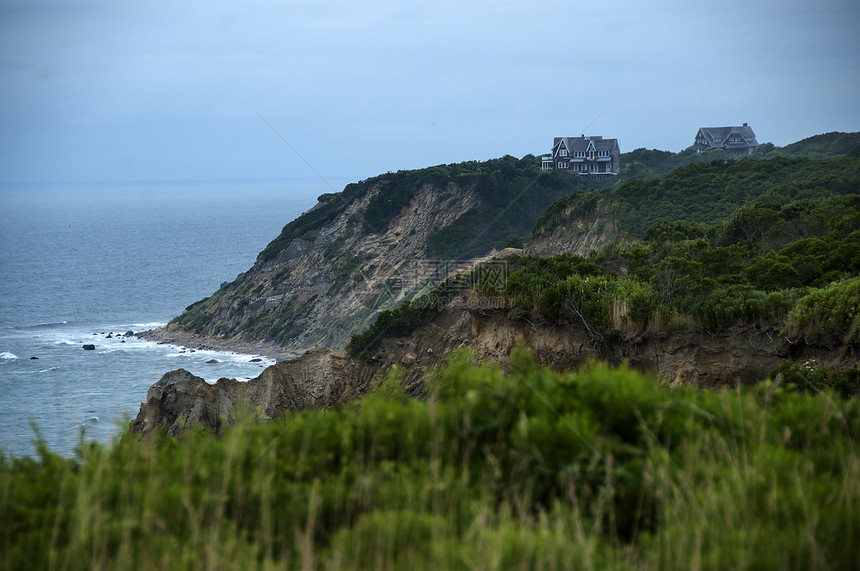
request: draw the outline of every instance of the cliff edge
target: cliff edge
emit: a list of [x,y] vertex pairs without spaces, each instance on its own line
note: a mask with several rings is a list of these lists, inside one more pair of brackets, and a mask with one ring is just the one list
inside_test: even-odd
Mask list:
[[470,348],[478,362],[495,363],[506,368],[513,348],[522,343],[532,351],[538,363],[561,370],[576,368],[593,359],[652,372],[668,382],[707,388],[724,388],[760,382],[785,361],[797,364],[812,362],[845,370],[857,365],[851,352],[788,342],[773,327],[736,327],[714,332],[692,329],[634,335],[597,348],[585,328],[548,324],[539,315],[478,308],[464,295],[407,335],[385,337],[371,360],[328,349],[313,349],[294,359],[277,363],[265,369],[259,376],[244,383],[222,378],[213,385],[181,369],[167,373],[149,391],[129,429],[144,436],[163,429],[173,436],[191,424],[202,424],[216,432],[233,419],[240,405],[263,418],[274,418],[307,408],[326,407],[360,398],[373,384],[396,366],[401,369],[401,380],[408,395],[423,395],[423,379],[429,370],[442,364],[455,349]]

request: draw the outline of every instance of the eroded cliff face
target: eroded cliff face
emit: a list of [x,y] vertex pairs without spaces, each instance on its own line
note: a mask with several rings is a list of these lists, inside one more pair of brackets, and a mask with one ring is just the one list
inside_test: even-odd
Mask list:
[[603,214],[588,218],[578,217],[565,220],[557,226],[549,230],[534,235],[524,251],[528,254],[546,257],[567,253],[587,257],[592,250],[596,250],[615,235],[615,223],[609,215]]
[[574,369],[593,359],[652,372],[672,383],[711,388],[730,387],[761,381],[784,360],[800,363],[814,360],[818,366],[834,366],[845,369],[856,365],[856,359],[841,348],[827,350],[789,342],[779,337],[775,329],[746,327],[710,332],[692,329],[658,333],[642,333],[604,344],[596,342],[584,329],[571,326],[553,326],[542,321],[540,315],[522,315],[520,311],[505,313],[500,309],[477,305],[467,296],[455,299],[452,304],[409,335],[384,339],[376,356],[370,363],[330,349],[314,349],[296,359],[275,364],[247,383],[222,378],[213,386],[181,369],[167,374],[150,389],[130,430],[145,435],[163,427],[173,435],[189,424],[201,422],[216,432],[221,426],[221,419],[232,420],[240,397],[245,405],[262,417],[274,418],[304,408],[325,407],[359,398],[378,379],[396,365],[406,370],[402,380],[407,393],[418,398],[423,394],[423,380],[428,369],[442,365],[454,349],[471,348],[477,361],[507,366],[512,350],[522,342],[533,352],[538,363],[558,369]]
[[247,382],[239,382],[233,379],[222,378],[212,385],[182,369],[167,373],[147,391],[147,402],[141,404],[139,413],[129,426],[132,432],[146,435],[163,428],[171,436],[178,434],[188,426],[202,424],[217,433],[224,422],[232,423],[240,402],[260,418],[274,418],[295,411],[309,408],[330,407],[337,403],[356,399],[364,392],[377,369],[328,349],[315,349],[306,352],[299,358],[278,363],[267,368],[257,377]]
[[452,183],[443,188],[427,183],[420,188],[407,206],[384,228],[368,228],[362,221],[361,213],[380,190],[379,185],[347,205],[341,213],[326,223],[291,240],[288,246],[274,260],[259,258],[252,268],[208,298],[187,308],[179,320],[168,325],[168,331],[181,328],[201,336],[240,342],[267,341],[284,348],[300,351],[317,346],[340,348],[346,344],[350,335],[366,328],[378,312],[403,298],[439,282],[449,270],[426,258],[424,249],[430,234],[454,221],[477,203],[472,190]]
[[385,339],[378,357],[378,364],[382,371],[395,364],[407,366],[406,387],[410,394],[419,394],[420,382],[427,368],[441,364],[450,352],[459,348],[470,348],[478,362],[497,363],[506,368],[513,349],[522,343],[534,354],[537,362],[560,370],[575,369],[594,359],[616,365],[626,364],[639,370],[656,373],[658,377],[672,383],[705,388],[731,387],[756,383],[763,380],[785,360],[795,362],[814,361],[817,366],[834,366],[844,369],[854,366],[856,361],[850,354],[837,348],[827,350],[803,344],[793,344],[780,337],[776,328],[739,327],[709,332],[701,329],[683,329],[666,332],[639,332],[605,343],[595,341],[583,327],[550,325],[537,313],[522,315],[518,309],[506,314],[500,310],[470,307],[469,298],[462,298],[407,337]]

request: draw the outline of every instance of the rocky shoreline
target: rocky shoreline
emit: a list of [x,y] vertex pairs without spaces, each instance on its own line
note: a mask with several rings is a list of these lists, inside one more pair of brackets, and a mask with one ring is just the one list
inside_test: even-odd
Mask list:
[[260,342],[251,342],[198,335],[193,333],[171,329],[169,326],[140,332],[136,334],[141,338],[161,344],[168,344],[191,350],[210,350],[258,356],[281,361],[295,359],[303,353]]

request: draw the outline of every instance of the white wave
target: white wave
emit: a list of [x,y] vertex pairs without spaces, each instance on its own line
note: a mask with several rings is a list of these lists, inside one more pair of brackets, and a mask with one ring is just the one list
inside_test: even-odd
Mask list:
[[136,323],[132,324],[132,328],[141,328],[152,329],[166,326],[168,323],[160,322],[149,322],[147,323]]
[[[239,382],[246,382],[257,377],[249,377],[237,376],[225,376],[227,378],[231,378]],[[216,378],[204,378],[205,382],[210,385],[215,385],[220,379],[225,377],[223,375]]]
[[173,358],[179,358],[183,357],[195,360],[200,360],[207,361],[211,359],[216,359],[219,364],[226,365],[233,364],[245,366],[252,365],[257,365],[265,367],[275,364],[278,360],[253,354],[237,353],[230,351],[222,351],[211,349],[195,349],[178,345],[164,344],[160,344],[144,341],[140,346],[171,351],[163,356]]
[[53,327],[63,325],[67,325],[69,322],[65,320],[57,322],[50,322],[40,323],[33,326],[34,327]]
[[54,344],[59,345],[77,345],[78,343],[79,342],[74,342],[64,338],[58,340],[54,342]]
[[25,375],[37,375],[49,373],[55,371],[61,370],[61,367],[57,366],[52,366],[54,367],[50,367],[38,370],[28,371],[20,371],[16,374]]
[[1,353],[0,354],[0,359],[7,360],[14,360],[19,358],[14,354],[10,352],[3,352]]

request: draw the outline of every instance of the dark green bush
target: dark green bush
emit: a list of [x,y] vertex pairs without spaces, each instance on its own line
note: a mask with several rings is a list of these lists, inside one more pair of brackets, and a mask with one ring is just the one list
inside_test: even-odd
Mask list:
[[789,314],[784,331],[785,336],[794,341],[802,339],[807,343],[832,347],[838,345],[856,345],[860,339],[860,277],[855,277],[832,284],[826,288],[814,290],[800,299]]
[[841,397],[847,399],[860,396],[860,369],[856,368],[842,371],[833,367],[816,367],[814,362],[806,362],[802,364],[795,364],[785,360],[779,367],[767,376],[772,380],[779,379],[782,385],[788,390],[815,394],[825,391],[832,391]]
[[716,569],[755,563],[767,568],[851,568],[860,534],[858,464],[860,457],[860,403],[825,392],[793,390],[795,371],[783,366],[783,382],[724,392],[668,388],[634,371],[592,364],[572,373],[538,367],[528,353],[518,349],[512,357],[509,374],[489,365],[474,366],[468,353],[459,353],[425,378],[428,399],[420,401],[405,397],[397,372],[371,388],[363,400],[327,410],[307,410],[265,422],[254,421],[251,411],[239,411],[237,423],[215,436],[199,429],[147,443],[128,435],[111,446],[84,445],[75,459],[62,459],[41,446],[37,459],[0,457],[0,566],[11,569],[100,568],[608,568],[679,568],[699,560]]

